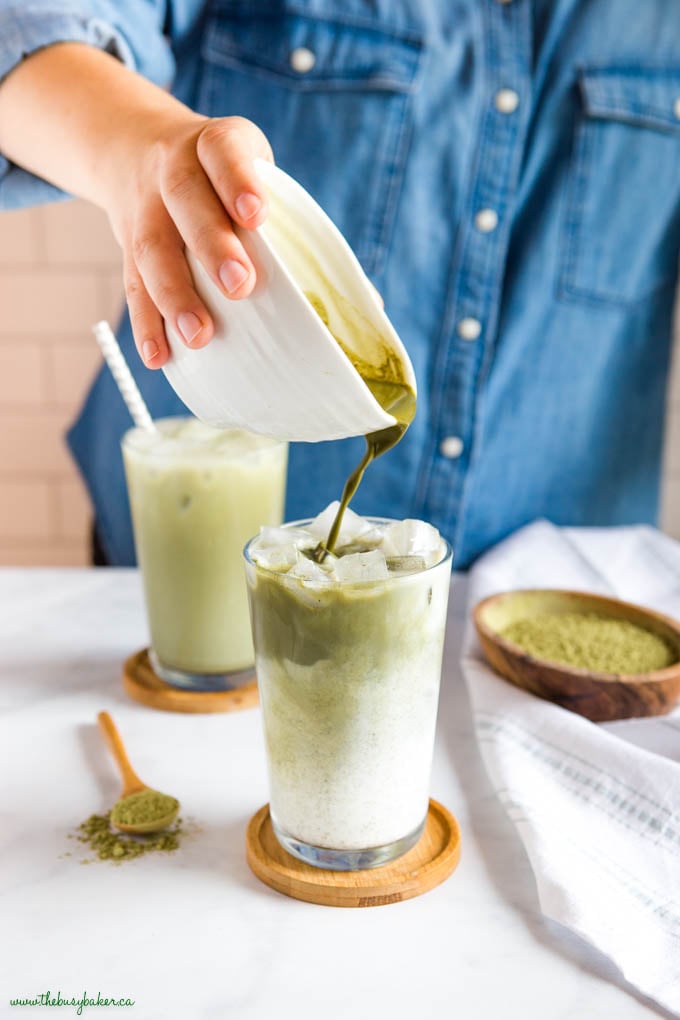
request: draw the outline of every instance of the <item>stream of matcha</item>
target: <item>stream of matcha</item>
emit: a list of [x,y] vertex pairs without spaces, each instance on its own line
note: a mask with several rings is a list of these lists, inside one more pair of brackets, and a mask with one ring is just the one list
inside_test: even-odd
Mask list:
[[404,375],[402,363],[386,345],[384,361],[378,366],[371,364],[363,359],[353,350],[330,328],[328,313],[321,299],[315,293],[305,292],[306,297],[384,411],[395,418],[395,424],[365,435],[366,450],[360,462],[345,483],[339,507],[326,541],[318,544],[312,558],[317,562],[322,562],[326,555],[333,552],[339,536],[344,513],[355,493],[369,464],[399,442],[415,416],[416,406],[416,396]]

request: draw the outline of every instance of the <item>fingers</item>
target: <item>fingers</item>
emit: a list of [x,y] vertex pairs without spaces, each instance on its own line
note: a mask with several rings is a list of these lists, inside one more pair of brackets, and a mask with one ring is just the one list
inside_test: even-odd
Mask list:
[[152,152],[163,152],[154,166],[159,170],[139,179],[132,190],[133,202],[122,206],[135,212],[122,234],[125,254],[125,288],[136,346],[146,366],[161,368],[170,356],[163,321],[170,322],[189,347],[200,348],[210,341],[214,329],[211,317],[195,289],[185,254],[185,246],[195,255],[221,290],[231,299],[245,298],[255,287],[255,270],[234,230],[234,223],[249,230],[260,225],[268,215],[266,193],[253,164],[257,156],[273,162],[272,151],[264,135],[254,124],[240,117],[207,121],[182,137],[174,136]]
[[249,229],[259,226],[267,216],[267,202],[265,190],[254,166],[254,159],[259,157],[273,163],[272,150],[265,136],[255,124],[243,118],[232,117],[211,121],[202,129],[197,142],[198,158],[210,181],[212,187],[233,221],[242,227]]
[[215,282],[229,298],[237,299],[247,296],[255,286],[255,270],[241,243],[233,231],[230,219],[201,167],[195,163],[175,166],[162,182],[162,197],[166,208],[186,245],[197,257]]
[[124,260],[124,271],[125,291],[135,343],[138,352],[144,364],[151,369],[161,368],[167,361],[169,352],[161,316],[149,295],[131,257],[127,255]]
[[130,251],[126,253],[125,264],[126,293],[136,345],[143,360],[149,367],[161,367],[167,360],[169,352],[162,319],[171,323],[187,345],[196,348],[204,346],[212,337],[213,325],[210,315],[195,291],[189,268],[184,257],[183,242],[162,203],[158,202],[145,209],[145,214],[133,232]]

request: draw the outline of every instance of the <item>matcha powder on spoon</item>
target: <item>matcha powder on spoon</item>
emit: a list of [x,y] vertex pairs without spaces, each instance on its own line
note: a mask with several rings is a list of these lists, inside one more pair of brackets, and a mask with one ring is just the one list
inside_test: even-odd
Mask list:
[[111,822],[116,826],[121,825],[135,826],[161,821],[176,812],[179,807],[178,801],[172,797],[151,789],[146,790],[126,796],[116,803],[110,813]]
[[679,660],[676,652],[664,638],[627,620],[601,616],[596,613],[583,613],[574,612],[562,614],[537,614],[514,622],[499,632],[500,636],[518,646],[533,657],[590,671],[609,674],[642,674],[665,668]]

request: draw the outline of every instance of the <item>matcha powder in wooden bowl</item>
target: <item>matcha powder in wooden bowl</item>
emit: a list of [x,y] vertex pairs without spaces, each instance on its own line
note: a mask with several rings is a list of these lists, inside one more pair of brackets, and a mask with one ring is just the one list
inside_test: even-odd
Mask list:
[[501,637],[517,645],[525,652],[536,658],[597,673],[630,675],[648,673],[668,667],[678,661],[677,653],[665,639],[652,631],[626,620],[602,616],[593,612],[570,612],[565,614],[541,613],[513,622],[499,632]]

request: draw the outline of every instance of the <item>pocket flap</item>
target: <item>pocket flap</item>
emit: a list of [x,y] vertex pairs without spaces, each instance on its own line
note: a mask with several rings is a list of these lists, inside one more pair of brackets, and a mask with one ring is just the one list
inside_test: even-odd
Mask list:
[[242,10],[233,8],[213,20],[208,29],[202,55],[208,60],[234,67],[246,65],[254,71],[277,79],[279,83],[299,89],[336,89],[413,91],[421,47],[421,41],[413,36],[396,36],[379,29],[344,21],[334,21],[290,13],[273,15],[258,11],[258,17],[244,16]]
[[652,68],[617,69],[583,70],[580,75],[580,85],[586,112],[592,117],[617,120],[674,132],[680,132],[680,71],[676,69]]

